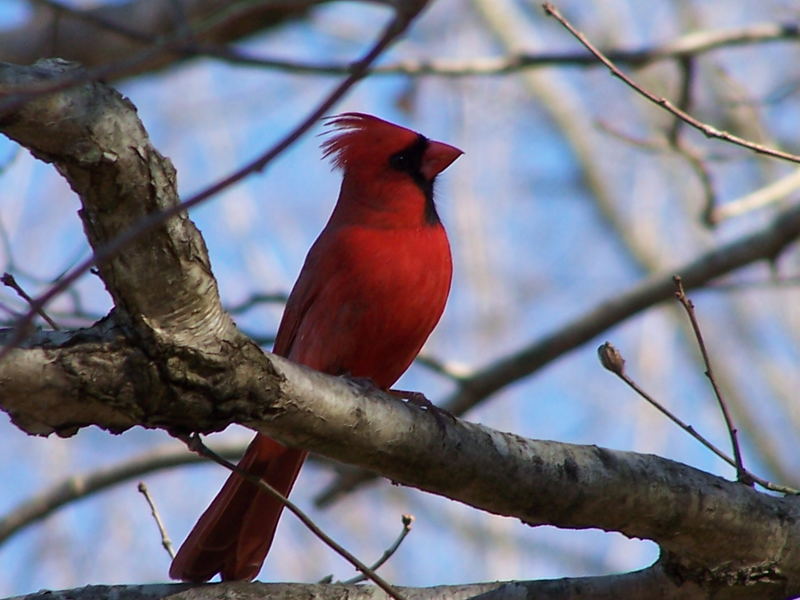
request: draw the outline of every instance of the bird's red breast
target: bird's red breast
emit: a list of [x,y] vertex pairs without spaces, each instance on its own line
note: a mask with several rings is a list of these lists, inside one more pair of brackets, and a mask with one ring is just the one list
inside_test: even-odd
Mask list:
[[334,374],[344,373],[372,379],[379,387],[389,388],[409,366],[442,315],[450,287],[452,266],[448,240],[436,209],[433,191],[435,176],[460,156],[461,150],[371,116],[350,112],[329,120],[339,133],[324,143],[325,152],[345,173],[338,201],[328,222],[311,249],[290,298],[276,342],[275,352],[317,369]]

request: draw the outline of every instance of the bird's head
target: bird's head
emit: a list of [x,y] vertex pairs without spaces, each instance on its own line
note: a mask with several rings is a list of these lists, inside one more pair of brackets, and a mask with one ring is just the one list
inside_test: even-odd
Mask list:
[[407,215],[422,209],[425,221],[430,224],[439,222],[433,199],[433,184],[436,177],[463,153],[460,149],[445,143],[430,140],[421,134],[370,115],[359,113],[345,113],[328,119],[326,124],[332,128],[333,135],[323,143],[324,156],[331,157],[335,166],[343,169],[344,179],[341,200],[369,206],[382,212],[401,212]]

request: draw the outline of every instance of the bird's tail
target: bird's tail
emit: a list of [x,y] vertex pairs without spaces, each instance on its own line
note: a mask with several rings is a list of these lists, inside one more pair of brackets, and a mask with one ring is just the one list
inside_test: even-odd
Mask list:
[[[169,573],[173,579],[198,582],[208,580],[219,572],[223,580],[250,580],[258,574],[272,542],[283,506],[279,501],[233,472],[221,490],[201,517],[179,550],[171,565]],[[308,452],[301,450],[288,448],[259,433],[251,443],[238,466],[259,477],[286,497],[289,493]]]

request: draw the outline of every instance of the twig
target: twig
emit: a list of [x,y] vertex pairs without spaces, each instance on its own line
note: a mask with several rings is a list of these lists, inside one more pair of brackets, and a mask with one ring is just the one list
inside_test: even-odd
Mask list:
[[66,5],[56,0],[30,0],[36,5],[50,9],[57,15],[67,15],[74,19],[84,22],[96,28],[115,33],[121,36],[138,42],[147,43],[152,43],[157,41],[156,36],[145,34],[126,26],[103,17],[97,10],[88,9],[81,9]]
[[769,279],[741,281],[726,283],[715,283],[706,285],[699,289],[703,291],[720,291],[725,292],[757,289],[772,288],[791,287],[800,286],[800,274],[793,276],[773,277]]
[[[607,55],[614,61],[632,66],[642,66],[665,60],[696,56],[720,48],[785,40],[792,41],[799,37],[796,23],[762,23],[728,30],[692,32],[675,39],[653,46],[630,50],[623,49],[608,51]],[[391,75],[459,77],[504,75],[526,69],[553,65],[591,67],[597,64],[595,60],[583,54],[563,52],[549,52],[531,53],[521,52],[502,57],[491,57],[463,60],[438,59],[427,61],[406,60],[378,67],[372,72],[377,75]],[[253,56],[235,47],[205,42],[192,43],[190,36],[178,35],[170,42],[168,50],[184,57],[207,56],[233,64],[269,68],[291,73],[304,73],[337,76],[349,73],[352,66],[348,64],[316,63]],[[55,0],[32,0],[36,3],[100,29],[108,31],[138,43],[149,44],[161,41],[157,35],[139,31],[105,17],[97,10],[76,8]],[[186,30],[180,27],[176,33],[183,34]]]
[[205,446],[197,433],[190,436],[177,436],[193,451],[214,461],[232,472],[236,473],[244,479],[267,493],[280,502],[291,512],[316,536],[382,589],[390,596],[396,600],[406,600],[395,588],[319,528],[310,517],[292,502],[265,481],[217,455]]
[[[12,274],[5,272],[0,279],[0,281],[6,286],[11,288],[33,308],[35,306],[34,301],[20,286]],[[38,314],[55,330],[60,330],[60,328],[47,314],[41,306],[36,309],[36,314]]]
[[[680,57],[678,63],[680,67],[681,75],[681,85],[677,105],[682,111],[690,111],[693,98],[692,86],[696,70],[695,65],[695,57],[692,55],[685,55]],[[681,120],[674,120],[666,137],[672,146],[678,146],[683,123]]]
[[675,296],[684,308],[689,318],[706,368],[705,373],[710,382],[717,400],[728,430],[734,455],[738,481],[752,486],[752,481],[744,468],[736,429],[728,410],[727,405],[720,390],[713,373],[710,360],[695,313],[693,303],[686,296],[681,277],[676,275],[673,279],[676,288]]
[[446,362],[439,359],[428,354],[421,354],[416,357],[414,362],[452,381],[459,382],[469,377],[471,373],[471,369],[465,365],[454,363],[456,362]]
[[16,334],[0,352],[0,361],[24,339],[27,329],[34,315],[50,301],[71,285],[94,265],[107,260],[121,251],[138,238],[173,217],[185,212],[253,173],[260,171],[296,141],[336,104],[347,92],[354,85],[367,74],[369,67],[392,42],[403,33],[426,4],[426,0],[418,0],[397,5],[395,15],[387,25],[377,40],[361,59],[354,63],[351,74],[338,84],[311,113],[278,142],[254,160],[186,200],[167,209],[144,217],[128,229],[99,248],[87,259],[74,268],[46,292],[32,301],[30,310],[18,321]]
[[[409,514],[404,514],[401,519],[403,528],[394,543],[388,548],[384,552],[380,558],[370,567],[373,571],[377,571],[398,549],[410,531],[414,520],[414,516]],[[341,583],[346,585],[359,583],[368,579],[362,574],[342,582]]]
[[144,482],[139,482],[137,488],[140,493],[144,496],[151,510],[151,513],[157,525],[161,538],[162,545],[170,557],[173,560],[175,555],[171,540],[167,532],[156,506],[154,501],[151,496],[147,487]]
[[286,302],[288,295],[284,292],[278,292],[269,294],[261,293],[255,293],[238,304],[232,306],[227,308],[227,312],[231,314],[238,314],[243,313],[260,304],[281,304]]
[[764,146],[718,129],[693,117],[665,98],[657,96],[642,87],[625,74],[608,58],[600,51],[580,32],[568,21],[561,14],[554,5],[546,1],[543,6],[545,13],[553,17],[573,35],[585,47],[617,77],[638,93],[657,105],[663,108],[689,125],[702,132],[706,137],[719,139],[751,150],[758,153],[797,163],[800,163],[800,156]]
[[753,210],[759,209],[783,199],[788,195],[800,188],[800,168],[784,177],[737,199],[715,208],[710,217],[711,222],[716,224],[725,219],[741,215]]
[[[685,129],[685,121],[674,118],[667,134],[667,140],[671,148],[686,159],[690,167],[694,171],[700,182],[705,200],[702,215],[702,220],[707,226],[711,226],[710,216],[716,204],[717,200],[710,171],[707,167],[700,153],[696,151],[683,138],[682,133]],[[696,69],[696,63],[694,55],[685,55],[680,58],[679,63],[681,74],[681,84],[677,104],[678,109],[687,113],[692,109],[693,95],[693,82]]]
[[613,137],[629,145],[651,153],[659,153],[670,152],[674,149],[662,138],[654,138],[650,139],[639,137],[616,128],[614,125],[601,119],[594,119],[594,125],[596,129]]
[[19,146],[15,146],[10,151],[9,155],[0,162],[0,175],[3,175],[13,164],[17,157],[21,155],[21,149]]
[[[6,313],[15,319],[18,318],[19,314],[9,306],[2,302],[0,302],[0,310]],[[0,327],[4,327],[12,325],[14,321],[8,322],[4,320],[0,320]]]
[[248,330],[245,328],[240,328],[242,332],[249,338],[257,345],[263,348],[270,347],[274,345],[276,337],[275,334],[258,334]]
[[[67,504],[152,472],[189,464],[207,464],[205,460],[185,450],[183,446],[168,445],[125,460],[116,464],[84,474],[71,475],[36,494],[25,498],[0,518],[0,546],[17,533],[50,515]],[[240,457],[245,449],[242,443],[224,445],[214,447],[217,453],[230,458]]]
[[603,367],[616,375],[651,405],[713,452],[719,457],[733,466],[736,466],[735,461],[694,429],[692,425],[687,424],[651,396],[634,381],[625,371],[625,361],[618,349],[608,342],[604,342],[598,349],[598,356]]
[[682,138],[677,138],[674,146],[674,150],[685,159],[698,178],[703,192],[704,199],[703,208],[701,212],[701,219],[704,225],[712,228],[715,224],[713,220],[713,213],[717,204],[717,197],[711,172],[700,153],[691,147]]
[[[553,66],[592,68],[598,64],[591,56],[573,52],[537,52],[516,52],[500,57],[484,57],[461,59],[404,60],[379,66],[371,72],[375,75],[404,75],[413,77],[428,76],[451,78],[506,75],[525,70]],[[782,40],[792,41],[799,37],[796,24],[782,24],[761,24],[739,29],[694,32],[660,45],[632,50],[621,49],[608,51],[608,55],[612,60],[631,66],[639,67],[670,59],[681,59],[702,54],[719,48]],[[266,68],[291,73],[326,75],[339,75],[348,73],[351,68],[349,64],[309,62],[255,56],[234,47],[203,43],[184,45],[179,49],[184,52],[211,57],[234,64]]]
[[632,389],[650,404],[720,458],[737,469],[737,476],[741,469],[748,480],[757,483],[766,489],[786,494],[797,495],[800,491],[791,487],[775,484],[746,471],[734,460],[699,433],[693,427],[680,419],[641,388],[625,371],[625,361],[618,349],[607,341],[598,348],[598,356],[603,367],[616,375]]

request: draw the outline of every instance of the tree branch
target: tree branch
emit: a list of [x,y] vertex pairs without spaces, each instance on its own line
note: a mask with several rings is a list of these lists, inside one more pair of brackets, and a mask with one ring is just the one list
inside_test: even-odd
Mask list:
[[[679,581],[679,574],[670,570],[670,565],[658,563],[652,567],[627,574],[534,581],[492,582],[419,588],[396,587],[407,600],[517,600],[523,598],[558,600],[622,599],[629,600],[704,600],[709,597],[705,589],[689,581]],[[309,600],[383,600],[386,595],[375,586],[344,584],[306,584],[225,582],[218,584],[168,584],[100,586],[89,586],[68,590],[46,590],[49,600],[103,600],[112,597],[122,600],[216,600],[222,598],[236,598],[242,600],[294,600],[298,598]],[[782,598],[781,594],[754,579],[746,591],[761,600]],[[723,591],[714,599],[722,600],[737,598]],[[40,600],[40,594],[32,594],[16,600]]]
[[[43,56],[56,56],[81,63],[89,68],[117,63],[123,64],[140,51],[171,35],[187,24],[193,29],[203,23],[203,31],[194,37],[198,42],[224,44],[306,16],[310,9],[331,0],[295,0],[291,2],[263,2],[216,0],[182,0],[184,22],[176,23],[174,3],[159,0],[130,0],[120,3],[112,3],[81,10],[48,1],[49,7],[35,11],[28,22],[16,28],[0,32],[0,60],[21,64],[31,63]],[[175,48],[164,47],[141,62],[114,70],[114,78],[127,77],[163,68],[192,55]]]
[[[67,432],[92,424],[112,429],[139,424],[171,430],[218,429],[236,421],[293,446],[300,446],[336,460],[376,471],[395,481],[439,494],[496,514],[514,516],[531,525],[547,524],[576,529],[597,527],[655,541],[690,565],[707,570],[723,561],[731,569],[750,569],[754,563],[774,565],[770,572],[793,577],[800,564],[794,554],[800,546],[800,504],[794,499],[775,498],[663,458],[599,448],[524,439],[464,421],[448,427],[444,436],[430,415],[381,392],[366,394],[348,381],[315,372],[276,356],[254,352],[252,346],[231,349],[232,364],[249,365],[226,373],[225,379],[200,376],[206,365],[199,357],[165,357],[168,364],[178,364],[184,380],[160,381],[141,367],[134,372],[122,367],[136,352],[117,342],[116,348],[74,341],[70,344],[46,350],[17,348],[0,367],[0,382],[9,381],[17,386],[0,400],[0,405],[28,433]],[[64,386],[57,390],[39,374],[48,369],[61,371]],[[103,372],[128,374],[115,378],[116,394],[112,396],[99,379]],[[79,358],[86,366],[104,361],[103,368],[81,374],[72,368]],[[7,373],[20,363],[29,364],[29,378]],[[60,401],[58,411],[41,394],[43,385]]]
[[[174,34],[177,27],[174,10],[168,3],[158,0],[138,0],[84,9],[75,8],[53,0],[36,0],[45,10],[36,11],[28,22],[17,28],[0,32],[0,60],[22,64],[30,63],[45,55],[55,55],[93,67],[129,60],[133,54]],[[170,44],[143,60],[115,71],[112,77],[122,78],[164,68],[191,57],[206,56],[234,64],[273,69],[287,72],[329,75],[345,75],[351,72],[350,64],[319,64],[255,56],[226,44],[306,16],[311,9],[331,0],[307,0],[291,2],[243,2],[226,16],[218,17],[225,5],[221,0],[195,0],[183,3],[184,25],[212,21],[200,34]],[[800,35],[796,23],[762,23],[739,28],[715,31],[697,31],[657,45],[638,49],[613,49],[605,52],[610,60],[633,67],[645,66],[660,61],[701,55],[721,48],[786,41],[796,41]],[[454,59],[406,60],[377,67],[372,73],[380,75],[459,77],[509,74],[526,69],[553,66],[597,67],[597,60],[585,54],[572,52],[519,52],[506,56],[462,60]]]
[[[690,262],[663,273],[653,275],[623,293],[612,297],[522,349],[506,356],[460,380],[458,388],[440,404],[453,414],[462,415],[501,389],[532,374],[559,357],[589,341],[608,329],[661,302],[673,299],[673,278],[676,273],[680,275],[687,290],[703,286],[716,278],[758,261],[775,260],[786,247],[800,239],[800,203],[779,212],[767,226],[735,241],[720,245]],[[326,505],[375,478],[373,473],[349,470],[344,472],[316,497],[316,503],[321,506]]]
[[[434,76],[448,78],[507,75],[521,71],[546,67],[570,67],[591,68],[601,66],[595,58],[584,53],[550,51],[535,52],[516,52],[504,56],[463,59],[434,58],[425,60],[406,59],[376,67],[372,71],[372,75]],[[800,30],[796,24],[764,23],[736,29],[713,31],[698,31],[658,45],[633,50],[611,49],[605,52],[609,59],[631,67],[643,67],[660,61],[697,56],[719,49],[779,41],[796,42],[800,35]],[[215,58],[234,64],[264,68],[298,74],[341,75],[350,72],[350,65],[339,63],[316,63],[256,56],[232,47],[207,44],[186,45],[197,54]]]
[[620,70],[612,61],[596,48],[589,40],[561,15],[557,8],[551,2],[545,2],[543,6],[546,13],[554,18],[560,23],[574,36],[614,75],[639,94],[655,104],[663,108],[682,121],[700,131],[707,137],[719,139],[751,150],[758,153],[800,164],[800,156],[787,152],[765,146],[718,129],[695,118],[684,110],[664,97],[660,97],[642,87]]
[[[164,212],[179,204],[174,169],[169,161],[153,148],[132,104],[119,93],[102,83],[90,82],[54,94],[37,96],[17,110],[0,111],[0,131],[29,149],[37,158],[55,164],[81,199],[82,207],[80,213],[89,242],[96,250],[130,231],[133,226],[151,214]],[[235,329],[232,321],[222,308],[204,242],[193,223],[182,213],[130,241],[124,254],[107,257],[97,265],[121,317],[142,335],[149,338],[153,333],[170,337],[177,343],[194,343],[232,336]],[[59,60],[47,60],[30,67],[0,63],[0,94],[10,94],[29,83],[56,79],[76,70],[76,66]]]
[[[150,451],[119,463],[84,474],[77,474],[69,476],[34,496],[26,498],[10,511],[0,518],[0,545],[23,529],[53,513],[68,504],[145,474],[178,466],[194,464],[208,464],[207,460],[187,451],[183,445],[177,446],[170,444],[169,446]],[[218,445],[212,446],[215,452],[227,458],[237,458],[243,454],[245,446],[241,444],[229,444],[222,446]]]

